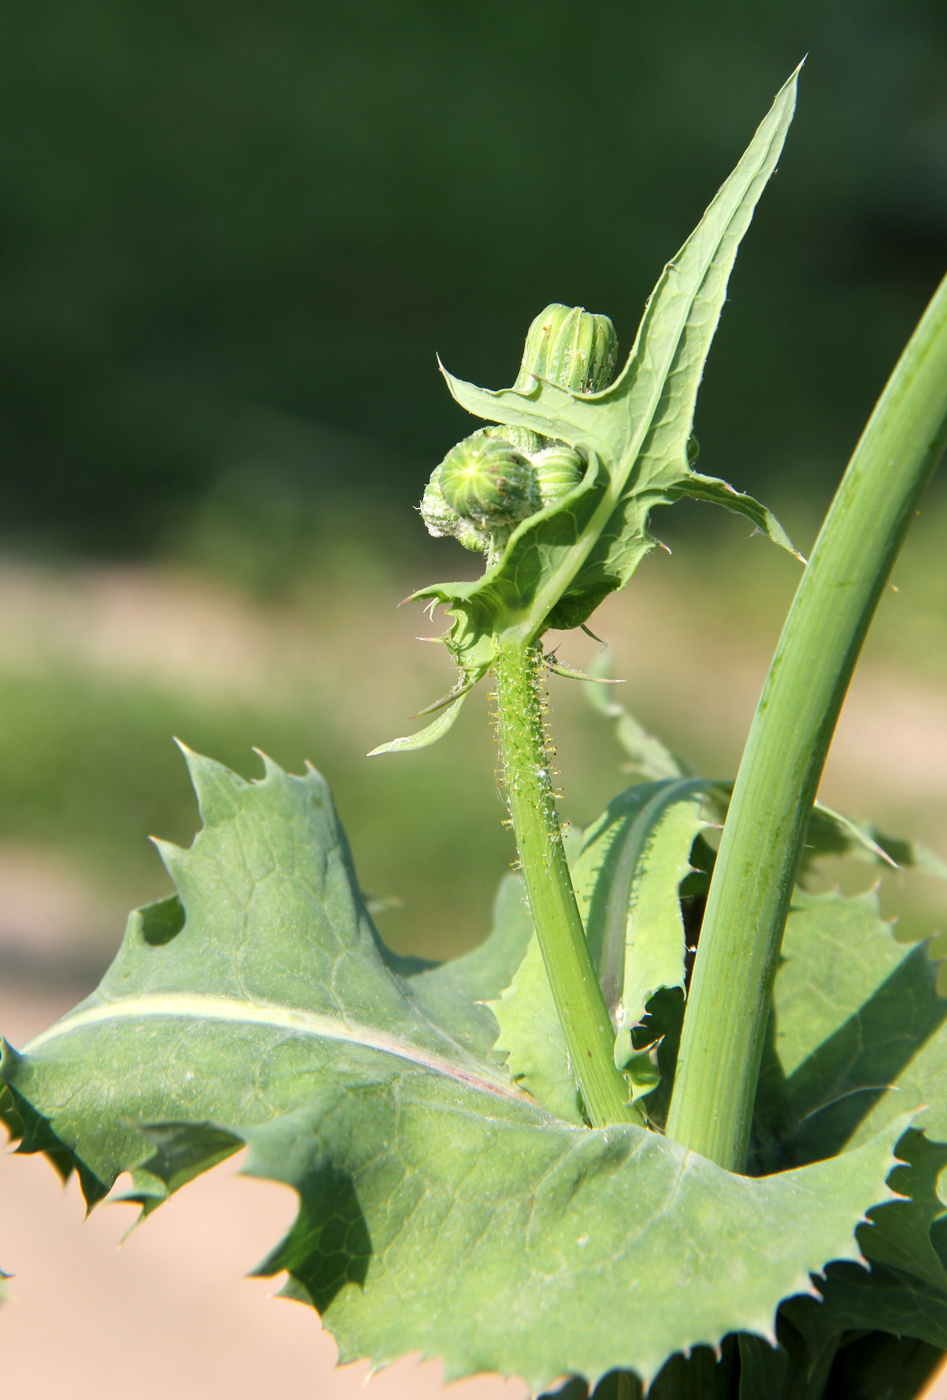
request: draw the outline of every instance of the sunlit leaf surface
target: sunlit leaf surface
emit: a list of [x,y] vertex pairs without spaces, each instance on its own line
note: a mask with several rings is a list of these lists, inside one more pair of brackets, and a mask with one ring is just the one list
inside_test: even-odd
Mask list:
[[121,1171],[133,1172],[133,1194],[147,1209],[245,1143],[249,1146],[248,1172],[294,1186],[300,1201],[298,1221],[261,1270],[289,1272],[288,1292],[317,1306],[346,1360],[367,1355],[379,1364],[416,1349],[443,1358],[449,1378],[487,1369],[524,1376],[535,1389],[570,1371],[593,1379],[619,1365],[649,1378],[672,1352],[739,1330],[768,1333],[781,1298],[810,1288],[809,1275],[833,1259],[858,1258],[855,1230],[869,1208],[891,1198],[885,1183],[903,1119],[843,1157],[758,1180],[734,1176],[646,1130],[626,1125],[593,1132],[558,1119],[514,1088],[490,1050],[490,1012],[475,1003],[497,994],[520,959],[528,929],[512,886],[501,901],[497,930],[481,950],[439,969],[388,955],[367,916],[326,784],[314,771],[295,779],[268,763],[265,779],[253,784],[206,760],[189,756],[205,825],[190,850],[162,847],[180,896],[134,914],[118,957],[93,996],[19,1052],[5,1048],[2,1073],[14,1100],[4,1115],[26,1150],[47,1150],[61,1167],[77,1168],[90,1203],[102,1198]]

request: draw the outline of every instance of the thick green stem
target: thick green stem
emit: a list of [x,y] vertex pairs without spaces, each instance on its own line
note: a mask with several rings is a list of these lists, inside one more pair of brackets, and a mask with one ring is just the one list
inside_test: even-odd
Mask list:
[[590,956],[566,861],[551,774],[538,671],[542,656],[539,649],[515,643],[497,644],[495,657],[499,733],[509,807],[534,924],[552,994],[569,1048],[572,1065],[589,1118],[594,1127],[617,1122],[643,1123],[641,1112],[629,1103],[629,1089],[613,1060],[614,1032]]
[[868,627],[920,497],[947,441],[947,278],[939,288],[894,371],[856,449],[825,522],[787,620],[759,704],[735,786],[704,919],[688,1000],[667,1136],[734,1171],[744,1170],[772,984],[805,830],[842,703]]

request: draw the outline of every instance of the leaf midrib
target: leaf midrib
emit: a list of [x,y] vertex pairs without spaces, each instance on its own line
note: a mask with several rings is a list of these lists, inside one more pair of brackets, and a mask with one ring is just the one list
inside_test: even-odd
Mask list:
[[174,1018],[269,1026],[310,1037],[353,1044],[407,1061],[481,1092],[535,1106],[535,1101],[528,1095],[501,1079],[478,1073],[397,1038],[355,1023],[345,1024],[336,1019],[263,1000],[251,1003],[228,997],[205,994],[158,993],[86,1008],[66,1017],[24,1045],[22,1053],[27,1055],[64,1036],[111,1021],[158,1018]]

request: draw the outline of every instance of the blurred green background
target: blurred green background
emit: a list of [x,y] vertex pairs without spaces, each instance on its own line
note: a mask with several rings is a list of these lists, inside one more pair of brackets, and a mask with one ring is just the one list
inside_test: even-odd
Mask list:
[[[0,92],[0,891],[0,931],[21,967],[99,958],[121,933],[121,910],[166,888],[148,833],[189,840],[196,817],[172,734],[251,774],[255,744],[295,770],[309,757],[332,779],[367,888],[403,901],[381,917],[397,946],[453,952],[483,935],[495,884],[510,860],[483,701],[436,750],[368,762],[362,756],[450,683],[444,655],[413,643],[425,620],[394,603],[415,585],[477,567],[452,544],[427,540],[414,510],[431,467],[470,426],[436,374],[435,351],[457,374],[494,387],[512,381],[529,319],[552,299],[610,312],[627,350],[649,290],[739,156],[776,90],[806,52],[799,109],[783,160],[742,250],[698,409],[701,467],[765,498],[807,547],[868,411],[947,262],[947,7],[942,0],[677,0],[466,4],[231,0],[1,3]],[[716,776],[732,775],[798,569],[734,522],[684,508],[654,522],[676,554],[654,557],[597,622],[640,717]],[[947,845],[947,576],[941,543],[947,515],[935,493],[884,606],[828,772],[826,799]],[[582,823],[619,783],[620,754],[575,685],[553,684],[566,814]],[[906,897],[892,885],[889,907],[909,922],[944,916],[935,892]],[[563,659],[588,664],[595,644],[569,638]]]

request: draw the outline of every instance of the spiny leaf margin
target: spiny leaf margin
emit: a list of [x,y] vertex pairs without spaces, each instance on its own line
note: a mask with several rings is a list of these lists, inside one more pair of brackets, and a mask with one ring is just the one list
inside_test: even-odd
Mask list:
[[[162,847],[185,910],[183,923],[163,910],[133,914],[124,946],[96,994],[20,1053],[6,1051],[2,1072],[32,1147],[79,1169],[89,1202],[100,1199],[124,1170],[145,1210],[244,1142],[252,1172],[294,1186],[301,1200],[298,1223],[262,1268],[291,1270],[290,1292],[318,1303],[345,1360],[368,1356],[377,1366],[413,1350],[442,1357],[450,1379],[488,1369],[523,1375],[535,1390],[567,1371],[594,1379],[618,1366],[652,1377],[671,1353],[744,1329],[769,1334],[780,1299],[810,1287],[808,1276],[832,1259],[860,1257],[854,1233],[869,1208],[892,1195],[885,1183],[902,1122],[845,1157],[760,1181],[732,1176],[652,1133],[628,1125],[591,1132],[559,1121],[512,1089],[484,1050],[484,1026],[469,1017],[479,990],[489,992],[522,949],[523,921],[484,964],[438,982],[438,969],[397,972],[365,912],[347,845],[324,782],[314,771],[293,779],[268,761],[264,780],[251,784],[209,761],[188,754],[205,824],[189,851]],[[675,1305],[687,1281],[688,1315]]]

